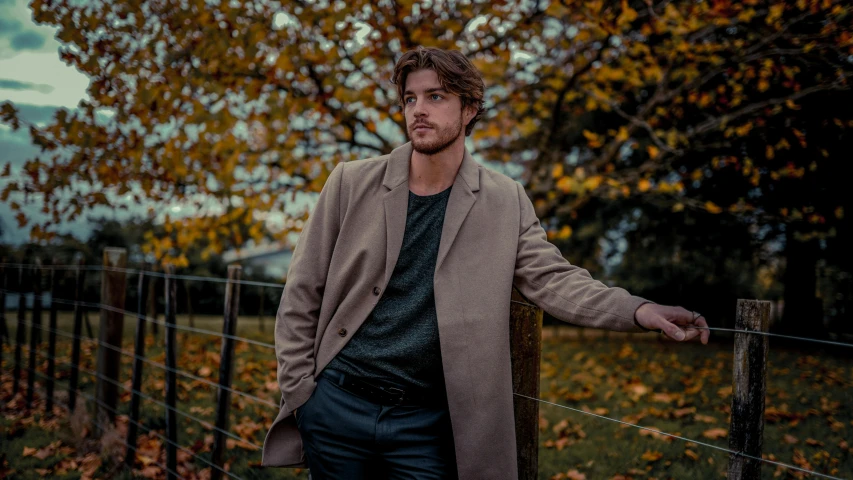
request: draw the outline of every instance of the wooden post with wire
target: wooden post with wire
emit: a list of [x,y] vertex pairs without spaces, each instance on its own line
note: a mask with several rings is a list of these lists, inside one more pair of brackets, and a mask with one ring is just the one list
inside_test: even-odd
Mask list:
[[126,452],[125,462],[128,467],[133,467],[136,454],[136,447],[137,425],[139,418],[140,396],[136,393],[141,391],[143,368],[143,360],[145,353],[146,317],[146,308],[147,300],[145,267],[140,269],[137,287],[137,319],[135,337],[134,356],[132,374],[132,384],[130,412],[130,423],[128,421],[126,443],[129,447]]
[[[510,350],[511,356],[513,392],[533,398],[539,397],[542,322],[544,312],[521,297],[514,294],[513,298],[518,300],[511,302],[510,319]],[[519,480],[538,480],[538,466],[539,402],[530,399],[514,396],[514,408]]]
[[[733,386],[729,442],[729,449],[738,453],[730,454],[727,478],[731,480],[748,480],[761,478],[760,469],[762,451],[765,405],[766,383],[766,362],[768,347],[768,336],[746,333],[735,333],[734,344]],[[737,303],[737,311],[735,329],[750,332],[768,332],[770,309],[770,302],[764,301],[739,299]],[[754,458],[746,458],[744,454]]]
[[97,382],[97,410],[96,421],[103,421],[105,417],[114,423],[118,397],[119,374],[121,363],[121,354],[124,314],[116,310],[124,310],[126,293],[126,249],[109,247],[104,249],[103,256],[103,269],[101,273],[101,302],[105,306],[101,308],[97,362],[97,371],[99,375]]
[[[231,337],[235,335],[239,309],[241,265],[228,265],[228,283],[226,283],[223,333],[228,336],[222,336],[219,378],[219,387],[217,397],[216,431],[214,431],[214,441],[212,455],[212,463],[220,467],[224,467],[223,456],[226,440],[222,432],[228,430],[228,416],[231,399],[229,390],[232,382],[232,374],[234,343]],[[211,469],[211,480],[220,480],[222,476],[222,471],[218,469]]]
[[176,336],[175,332],[176,316],[176,288],[175,269],[174,265],[167,265],[165,271],[166,275],[164,280],[165,298],[165,348],[166,372],[165,393],[166,407],[165,412],[167,444],[165,445],[166,451],[167,480],[176,480],[174,473],[177,468],[177,446],[176,371]]

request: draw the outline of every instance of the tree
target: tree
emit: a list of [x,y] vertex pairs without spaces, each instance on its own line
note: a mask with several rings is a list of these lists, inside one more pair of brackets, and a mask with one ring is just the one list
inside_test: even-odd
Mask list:
[[[578,212],[595,199],[614,201],[625,198],[733,217],[781,232],[788,225],[828,238],[843,218],[843,206],[833,197],[816,205],[798,188],[816,184],[813,175],[834,177],[849,134],[850,112],[835,110],[833,148],[823,148],[815,140],[827,133],[803,126],[801,114],[850,96],[852,12],[842,1],[668,1],[436,2],[426,7],[416,2],[240,3],[175,2],[99,3],[76,7],[63,2],[36,0],[31,4],[36,21],[58,26],[62,58],[92,78],[87,99],[76,112],[59,111],[53,124],[41,128],[29,125],[32,138],[51,157],[34,159],[25,166],[26,178],[10,183],[1,196],[15,208],[23,201],[40,202],[53,218],[30,227],[34,238],[49,238],[55,225],[100,203],[151,205],[151,216],[179,205],[182,216],[163,215],[163,235],[149,234],[147,249],[163,261],[186,262],[185,249],[203,241],[206,254],[266,238],[285,239],[300,228],[308,210],[298,200],[319,190],[335,163],[385,153],[404,140],[403,116],[388,80],[399,54],[420,44],[463,50],[485,74],[489,111],[473,134],[474,148],[485,161],[515,163],[553,240],[566,240],[579,225]],[[4,121],[14,128],[22,127],[13,104],[0,106]]]

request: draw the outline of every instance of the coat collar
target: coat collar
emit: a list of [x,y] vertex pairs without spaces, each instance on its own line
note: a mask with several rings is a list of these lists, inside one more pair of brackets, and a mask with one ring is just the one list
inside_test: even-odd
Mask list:
[[[402,183],[408,181],[409,173],[410,161],[413,150],[411,141],[398,147],[391,152],[383,181],[383,185],[389,189],[393,189]],[[462,163],[457,174],[457,180],[460,176],[467,185],[472,193],[479,190],[479,166],[473,158],[467,148],[465,148]],[[455,187],[457,182],[453,182]]]
[[[407,143],[391,151],[382,185],[390,189],[383,197],[386,225],[386,253],[385,286],[390,279],[399,256],[403,241],[407,212],[409,188],[408,189],[409,163],[413,149],[411,143]],[[476,200],[475,194],[480,188],[480,178],[479,166],[465,148],[463,160],[455,178],[446,209],[435,270],[438,271],[467,215]]]

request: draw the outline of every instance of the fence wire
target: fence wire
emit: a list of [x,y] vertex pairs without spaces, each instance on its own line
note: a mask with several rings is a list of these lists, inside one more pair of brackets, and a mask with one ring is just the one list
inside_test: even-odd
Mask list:
[[[233,434],[227,431],[217,427],[209,422],[170,406],[140,391],[127,386],[119,382],[94,371],[81,366],[77,366],[78,370],[94,376],[99,379],[103,380],[124,390],[135,394],[142,398],[149,400],[160,406],[192,420],[208,428],[221,433],[236,441],[260,450],[261,446]],[[36,354],[63,364],[73,367],[71,362],[64,361],[36,349]],[[29,345],[27,349],[29,352]]]
[[221,388],[237,395],[242,396],[267,405],[275,409],[279,409],[279,405],[269,400],[261,398],[251,394],[237,390],[231,388],[195,375],[180,369],[173,369],[164,364],[149,359],[107,343],[98,339],[94,339],[82,336],[76,336],[69,332],[39,325],[25,320],[23,324],[40,330],[54,333],[69,338],[82,340],[90,343],[94,343],[124,355],[144,362],[157,367],[163,370],[169,371],[206,384],[216,388]]
[[[167,443],[184,452],[189,454],[192,458],[200,460],[211,467],[216,469],[229,477],[239,480],[243,480],[242,478],[232,473],[227,471],[198,455],[194,452],[170,440],[156,431],[133,420],[128,417],[128,421],[140,428],[156,436]],[[76,392],[88,400],[96,403],[101,407],[115,415],[122,415],[116,409],[112,408],[96,398],[84,392],[78,388]],[[27,367],[27,371],[47,380],[51,378]],[[171,473],[181,476],[174,471],[167,469]],[[129,446],[125,441],[125,445]]]
[[[721,451],[732,455],[739,456],[812,475],[833,480],[846,480],[842,478],[809,470],[785,463],[763,458],[757,457],[716,445],[638,425],[541,399],[513,392],[515,396],[565,409],[582,414],[670,437]],[[8,263],[0,265],[10,267],[34,267],[44,269],[65,269],[106,270],[164,278],[215,282],[220,283],[235,283],[266,287],[282,288],[284,284],[243,280],[235,281],[221,278],[186,275],[173,275],[143,270],[100,266],[54,265],[35,266],[31,264],[17,264]],[[279,405],[248,393],[237,391],[180,370],[171,369],[167,366],[97,340],[77,336],[77,338],[95,343],[161,368],[260,402],[278,409]],[[756,335],[845,347],[853,347],[850,343],[756,331],[715,327],[704,327],[688,326],[684,328]],[[115,384],[140,396],[211,428],[217,430],[233,439],[260,449],[260,446],[235,436],[191,415],[186,414],[134,389],[129,388],[95,372],[78,366],[80,370]],[[203,329],[167,323],[145,316],[145,320],[165,327],[170,326],[175,329],[235,340],[255,344],[266,348],[275,349],[275,345],[246,338]],[[85,302],[66,299],[52,299],[58,303],[82,306],[107,310],[133,317],[140,317],[139,314],[100,303]],[[156,435],[169,443],[231,476],[236,477],[145,427],[134,422],[140,427]],[[54,330],[27,322],[25,324],[72,338],[76,337],[61,330]],[[78,389],[78,392],[109,410],[115,411]],[[533,307],[536,305],[513,300],[517,304]],[[23,293],[0,288],[4,292],[23,295]],[[49,357],[49,355],[39,352],[41,356]],[[64,364],[72,365],[68,362],[58,360]],[[38,376],[47,377],[36,372]]]
[[[146,315],[142,316],[138,313],[104,304],[98,303],[59,298],[53,298],[42,295],[26,294],[31,297],[42,299],[51,298],[51,300],[59,304],[75,306],[79,306],[105,310],[136,318],[142,317],[145,321],[165,327],[171,327],[177,330],[185,331],[229,339],[255,345],[274,350],[275,346],[274,344],[205,329],[196,328],[175,323],[171,324]],[[20,293],[7,289],[0,289],[0,291],[17,294]]]
[[740,456],[764,462],[833,480],[850,480],[813,471],[808,470],[795,466],[775,461],[754,456],[697,440],[642,426],[575,408],[541,399],[517,393],[513,393],[513,395],[530,400],[558,407],[597,418],[648,431],[658,434],[670,437],[708,447],[728,453],[732,455]]

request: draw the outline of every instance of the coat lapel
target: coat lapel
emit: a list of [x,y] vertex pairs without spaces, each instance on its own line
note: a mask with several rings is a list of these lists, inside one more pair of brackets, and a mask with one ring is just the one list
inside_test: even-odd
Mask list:
[[466,147],[463,159],[452,188],[445,213],[435,271],[439,270],[455,239],[468,213],[476,200],[475,192],[479,191],[479,165],[474,161]]
[[409,163],[412,151],[411,142],[394,149],[391,153],[383,181],[383,185],[390,190],[383,196],[386,226],[386,259],[384,285],[388,284],[399,256],[403,240],[407,213],[409,188],[408,187]]
[[[383,185],[390,190],[383,196],[386,225],[386,248],[385,285],[389,281],[399,256],[405,231],[409,190],[408,186],[409,164],[412,152],[412,147],[410,142],[392,150],[383,181]],[[473,192],[479,191],[479,167],[466,148],[463,160],[453,184],[445,213],[436,265],[436,272],[447,254],[476,198]]]

